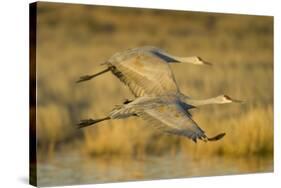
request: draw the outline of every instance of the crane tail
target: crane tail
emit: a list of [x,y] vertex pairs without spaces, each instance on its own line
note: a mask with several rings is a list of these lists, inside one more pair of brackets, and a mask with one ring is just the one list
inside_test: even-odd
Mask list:
[[80,79],[75,82],[78,83],[90,80],[91,79],[98,76],[111,70],[112,69],[108,68],[102,71],[92,75],[88,75],[82,76],[79,78]]
[[104,117],[106,118],[96,119],[88,119],[82,120],[77,124],[77,128],[82,128],[93,125],[94,124],[101,122],[105,120],[109,120],[111,118],[109,117]]
[[217,141],[221,139],[225,136],[226,133],[221,133],[215,136],[210,138],[208,136],[207,139],[209,141]]

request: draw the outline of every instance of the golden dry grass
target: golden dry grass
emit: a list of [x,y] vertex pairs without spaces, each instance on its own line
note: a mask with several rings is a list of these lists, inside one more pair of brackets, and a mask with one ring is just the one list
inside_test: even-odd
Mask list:
[[[40,156],[45,156],[45,153],[71,146],[86,154],[95,155],[104,155],[108,154],[127,155],[138,157],[153,154],[184,152],[194,156],[211,155],[239,156],[258,155],[272,155],[273,149],[273,17],[216,14],[187,12],[170,12],[154,10],[101,7],[39,3],[38,19],[37,46],[37,94],[38,98],[37,119],[38,146]],[[135,118],[104,122],[94,127],[78,130],[74,127],[79,119],[101,117],[110,111],[114,105],[122,103],[124,99],[133,97],[125,86],[112,75],[108,73],[92,81],[79,85],[74,83],[78,77],[85,74],[97,72],[103,69],[99,64],[107,59],[114,53],[121,50],[142,45],[150,45],[157,46],[166,50],[172,54],[185,56],[197,55],[214,63],[214,67],[207,67],[187,65],[173,65],[172,68],[179,86],[182,92],[195,98],[206,98],[224,93],[236,98],[246,100],[245,104],[240,105],[236,104],[210,106],[194,110],[194,119],[210,136],[220,132],[226,132],[226,137],[221,141],[214,143],[201,143],[195,144],[186,138],[163,134],[145,124],[142,120]]]

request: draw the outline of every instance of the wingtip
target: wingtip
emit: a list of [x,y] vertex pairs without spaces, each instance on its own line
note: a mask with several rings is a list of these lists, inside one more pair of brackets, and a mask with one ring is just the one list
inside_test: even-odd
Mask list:
[[192,141],[195,143],[197,143],[197,139],[196,138],[192,138]]
[[226,134],[227,133],[221,133],[213,137],[209,138],[208,137],[208,141],[217,141],[222,139]]

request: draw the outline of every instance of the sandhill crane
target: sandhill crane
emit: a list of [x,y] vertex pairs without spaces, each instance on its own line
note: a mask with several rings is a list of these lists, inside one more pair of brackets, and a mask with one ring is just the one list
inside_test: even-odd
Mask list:
[[186,136],[196,142],[197,138],[207,141],[219,140],[226,134],[222,133],[212,138],[208,138],[204,133],[192,119],[189,109],[200,106],[210,104],[222,104],[241,101],[231,99],[231,98],[225,95],[203,100],[199,100],[193,99],[181,93],[177,85],[172,72],[168,63],[179,63],[181,62],[197,64],[210,64],[197,57],[178,57],[170,55],[160,49],[153,47],[141,47],[114,54],[109,60],[104,63],[108,68],[96,74],[80,77],[79,82],[86,81],[106,72],[110,71],[125,84],[129,87],[132,92],[137,98],[132,101],[127,101],[122,105],[115,109],[106,117],[99,119],[92,119],[82,120],[78,125],[80,128],[88,126],[105,120],[125,118],[132,116],[138,116],[152,123],[166,132],[174,134]]
[[169,65],[171,63],[188,63],[202,65],[210,65],[210,63],[203,60],[199,57],[195,56],[189,57],[181,57],[173,56],[156,47],[144,46],[146,47],[135,48],[131,49],[121,52],[115,54],[104,63],[102,63],[108,67],[106,69],[98,73],[91,75],[82,76],[77,82],[81,82],[89,80],[106,72],[110,71],[126,85],[127,85],[132,92],[136,97],[147,95],[154,96],[170,93],[175,93],[179,92],[179,90],[172,72]]
[[[190,57],[181,57],[173,56],[169,54],[158,48],[149,46],[144,46],[146,47],[135,48],[114,54],[111,58],[104,63],[108,68],[94,75],[82,76],[78,82],[89,80],[97,76],[106,72],[110,71],[126,85],[127,85],[134,95],[137,97],[146,95],[151,96],[165,95],[170,93],[176,94],[180,96],[182,101],[186,101],[188,104],[192,105],[194,99],[191,98],[181,93],[177,84],[175,80],[174,75],[171,70],[169,63],[189,63],[201,65],[204,64],[211,64],[196,56]],[[218,100],[219,99],[227,101],[225,98],[218,96]],[[198,102],[201,100],[195,100]],[[130,101],[125,101],[126,103]]]
[[231,98],[225,95],[222,95],[218,97],[202,100],[196,100],[192,99],[192,102],[189,104],[181,100],[181,96],[177,94],[170,94],[168,95],[157,96],[155,97],[147,96],[139,97],[132,101],[126,104],[120,105],[115,108],[110,112],[108,116],[103,118],[97,119],[90,119],[82,120],[78,125],[79,129],[80,128],[86,127],[97,123],[103,121],[111,119],[119,119],[126,118],[132,116],[136,116],[140,117],[146,121],[158,128],[167,133],[179,135],[187,137],[191,139],[195,142],[199,139],[206,141],[213,141],[218,140],[224,137],[225,133],[221,133],[211,138],[207,137],[202,129],[193,121],[192,116],[189,112],[189,109],[203,105],[212,104],[219,104],[235,102],[240,102],[240,101],[231,99]]

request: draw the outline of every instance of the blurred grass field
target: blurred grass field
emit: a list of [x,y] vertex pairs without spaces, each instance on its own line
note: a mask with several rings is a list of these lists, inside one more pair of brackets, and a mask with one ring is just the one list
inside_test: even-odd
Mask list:
[[[254,156],[258,157],[273,156],[273,17],[206,13],[177,11],[169,11],[145,9],[135,9],[47,3],[39,2],[38,7],[37,34],[37,140],[39,160],[48,160],[58,152],[63,151],[74,150],[87,156],[129,156],[135,158],[144,158],[149,155],[163,155],[181,152],[200,159],[212,156],[235,157]],[[225,139],[215,143],[194,143],[187,138],[164,134],[135,117],[123,120],[108,121],[101,124],[80,130],[76,129],[75,124],[81,119],[103,117],[116,105],[134,97],[121,82],[111,74],[107,73],[91,81],[80,84],[74,83],[80,76],[97,72],[104,68],[99,65],[116,52],[131,48],[146,45],[157,46],[174,55],[183,56],[191,56],[196,55],[213,63],[213,67],[208,67],[183,64],[171,65],[176,79],[182,92],[194,98],[202,99],[222,94],[226,94],[238,99],[245,100],[244,104],[215,105],[193,110],[194,114],[194,119],[209,136],[222,132],[226,132]]]

